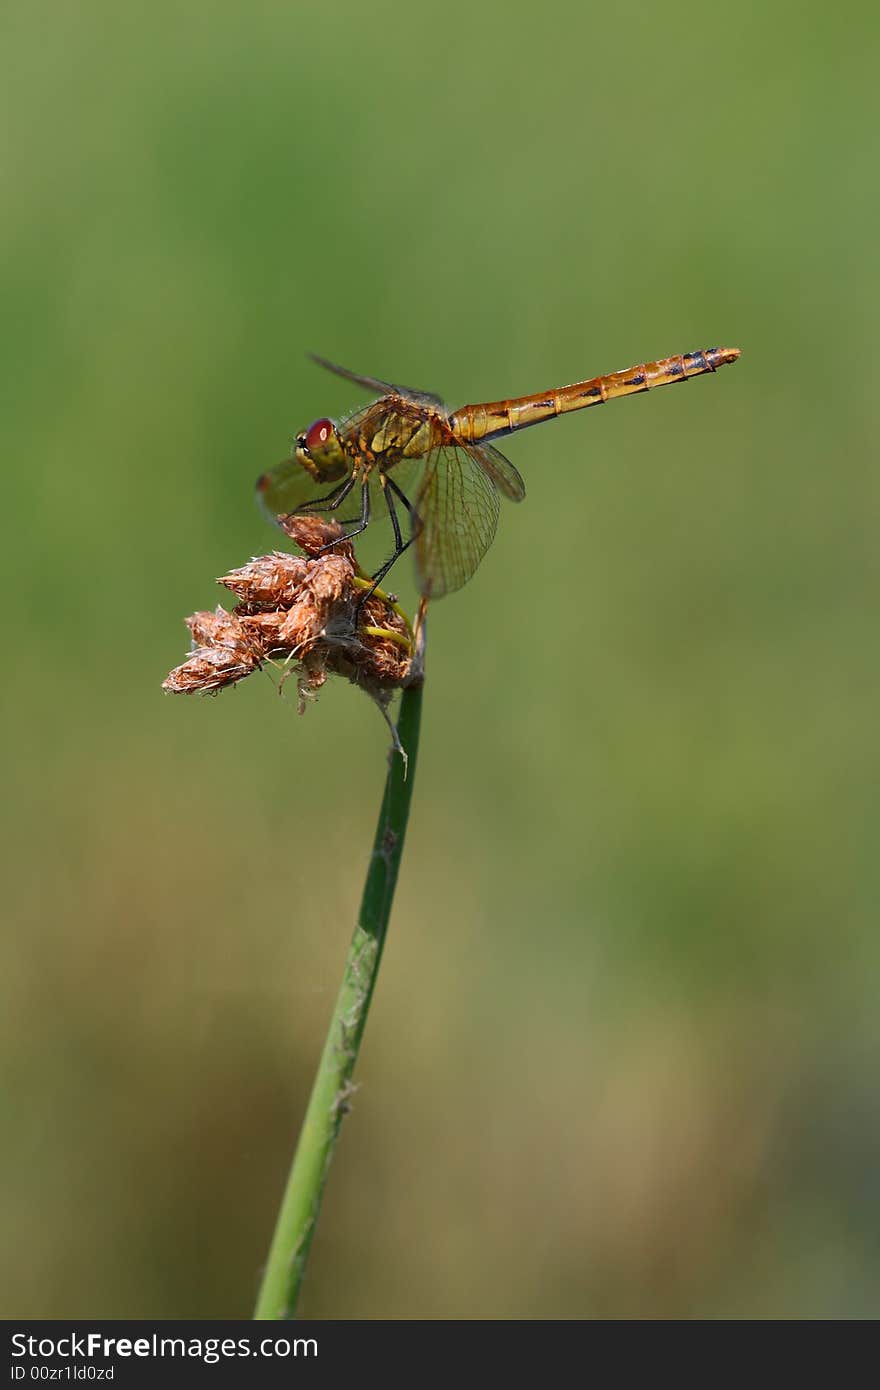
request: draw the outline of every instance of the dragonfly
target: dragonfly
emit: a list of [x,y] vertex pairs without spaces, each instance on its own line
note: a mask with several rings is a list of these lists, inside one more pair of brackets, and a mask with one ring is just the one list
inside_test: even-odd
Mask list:
[[[493,444],[498,439],[565,414],[714,371],[739,359],[740,349],[718,347],[647,362],[621,371],[534,394],[449,410],[438,396],[358,374],[318,356],[311,357],[318,365],[372,392],[378,399],[338,421],[321,417],[296,437],[292,454],[257,480],[258,501],[271,519],[281,521],[295,513],[329,513],[342,522],[342,533],[324,548],[328,549],[365,531],[377,507],[388,513],[394,533],[394,552],[370,578],[375,589],[405,551],[414,545],[417,584],[423,599],[438,598],[461,588],[474,574],[496,535],[501,497],[517,503],[525,497],[525,484],[516,467]],[[360,510],[344,519],[339,515],[353,493]]]

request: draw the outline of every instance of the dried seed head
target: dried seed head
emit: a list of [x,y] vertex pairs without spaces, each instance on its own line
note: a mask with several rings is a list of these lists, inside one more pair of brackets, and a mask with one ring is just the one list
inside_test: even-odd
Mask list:
[[349,601],[352,596],[352,581],[356,574],[353,558],[342,554],[330,553],[312,562],[303,586],[310,592],[317,606],[329,611],[333,605]]
[[248,676],[261,665],[263,654],[261,647],[247,631],[237,617],[219,607],[213,612],[198,612],[186,620],[196,645],[187,661],[170,672],[162,688],[175,693],[215,692]]
[[215,610],[195,613],[185,620],[195,643],[201,645],[234,648],[248,643],[248,637],[237,616],[228,612],[219,605]]
[[368,585],[358,570],[351,544],[345,541],[325,553],[317,553],[343,533],[338,523],[316,517],[292,516],[285,519],[285,529],[309,554],[309,559],[277,552],[256,559],[218,580],[241,600],[231,614],[219,606],[214,612],[198,612],[186,620],[195,644],[187,661],[170,673],[162,688],[175,693],[214,692],[251,674],[267,661],[284,663],[287,673],[296,672],[302,708],[305,696],[321,688],[329,674],[339,674],[363,689],[384,708],[397,688],[422,678],[420,661],[415,661],[411,627],[399,608],[379,590],[363,601]]
[[349,541],[340,541],[345,531],[338,521],[311,515],[292,514],[278,519],[281,527],[300,547],[308,556],[315,557],[319,551],[328,545],[337,542],[332,553],[354,559],[353,544]]
[[282,552],[274,552],[270,555],[254,558],[246,565],[217,580],[238,597],[241,602],[249,605],[274,609],[289,607],[295,600],[298,591],[308,572],[308,560]]

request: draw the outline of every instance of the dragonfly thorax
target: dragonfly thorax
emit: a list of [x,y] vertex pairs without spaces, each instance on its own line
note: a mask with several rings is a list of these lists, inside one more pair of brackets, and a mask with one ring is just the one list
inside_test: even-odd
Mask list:
[[359,425],[353,447],[359,457],[370,463],[377,461],[384,470],[404,459],[420,459],[443,442],[451,442],[451,434],[438,412],[399,398],[390,398],[376,406]]
[[335,425],[330,419],[322,419],[315,422],[303,433],[296,437],[296,459],[318,483],[329,483],[342,479],[349,470],[349,462]]

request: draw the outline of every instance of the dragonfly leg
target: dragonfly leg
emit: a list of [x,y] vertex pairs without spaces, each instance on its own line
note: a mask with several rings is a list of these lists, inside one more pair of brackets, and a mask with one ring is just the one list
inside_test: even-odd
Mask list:
[[[387,485],[407,510],[410,519],[411,533],[409,540],[403,544],[399,553],[403,553],[406,548],[415,541],[422,532],[423,524],[414,506],[393,479],[388,476]],[[394,523],[395,515],[390,499],[386,494],[386,501]],[[400,544],[400,534],[395,524],[395,535],[397,543]]]
[[295,509],[295,513],[310,514],[314,512],[334,511],[338,508],[352,490],[357,478],[353,476],[347,479],[339,486],[323,497],[302,504]]
[[[357,614],[399,558],[413,542],[421,531],[421,523],[413,505],[393,480],[386,475],[382,475],[383,495],[391,521],[394,534],[395,546],[392,556],[371,577],[371,586],[360,599],[357,606]],[[403,540],[398,516],[392,494],[403,504],[409,514],[411,526],[411,533],[407,541]]]
[[[361,533],[367,528],[370,518],[370,505],[369,478],[364,478],[362,483],[361,500],[361,512],[360,517],[346,519],[341,522],[342,525],[349,525],[353,523],[352,528],[314,552],[316,557],[332,549],[339,544],[350,540]],[[326,510],[335,510],[352,489],[355,479],[349,479],[337,500],[329,506]]]

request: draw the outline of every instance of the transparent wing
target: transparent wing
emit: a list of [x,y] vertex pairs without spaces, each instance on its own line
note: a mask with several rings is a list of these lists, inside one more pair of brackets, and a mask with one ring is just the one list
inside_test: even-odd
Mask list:
[[315,502],[339,489],[344,479],[337,483],[317,482],[294,456],[290,456],[274,467],[261,475],[257,481],[256,492],[258,503],[266,516],[273,521],[279,516],[287,515],[308,503]]
[[[289,457],[262,475],[257,481],[256,492],[259,507],[272,523],[296,510],[307,512],[313,503],[319,515],[350,517],[359,512],[361,494],[359,484],[355,484],[338,513],[325,505],[320,505],[323,499],[333,500],[333,496],[341,489],[346,479],[333,483],[318,484],[294,457]],[[393,477],[400,488],[407,494],[414,495],[422,460],[402,460],[394,466]],[[379,471],[375,469],[370,476],[371,508],[371,525],[387,523],[388,518]]]
[[494,538],[500,507],[499,496],[493,481],[479,460],[462,447],[447,446],[436,449],[425,461],[424,472],[415,502],[420,528],[415,543],[417,578],[420,591],[427,597],[440,597],[461,587],[472,577]]
[[315,354],[309,354],[312,361],[330,371],[382,396],[397,395],[413,401],[439,406],[443,405],[441,398],[433,394],[394,384],[356,373]]
[[476,460],[507,499],[518,502],[524,499],[526,491],[524,481],[515,466],[498,450],[486,443],[465,446],[472,457]]

